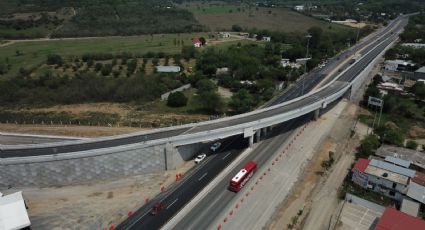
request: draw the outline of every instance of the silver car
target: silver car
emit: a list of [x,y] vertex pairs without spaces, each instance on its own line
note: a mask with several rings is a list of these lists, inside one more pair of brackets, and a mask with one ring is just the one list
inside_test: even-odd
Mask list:
[[213,144],[210,149],[214,152],[220,148],[221,147],[221,143],[219,142],[217,142]]

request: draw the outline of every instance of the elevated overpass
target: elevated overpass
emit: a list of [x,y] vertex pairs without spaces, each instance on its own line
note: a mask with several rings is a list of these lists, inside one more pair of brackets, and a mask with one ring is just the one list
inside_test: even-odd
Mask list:
[[83,140],[31,145],[0,146],[0,186],[41,185],[51,185],[71,183],[95,179],[101,179],[173,168],[183,160],[190,158],[190,154],[196,149],[196,143],[206,142],[242,134],[253,142],[255,135],[260,135],[261,130],[303,115],[313,112],[318,115],[320,110],[345,95],[349,96],[352,89],[357,87],[361,78],[355,78],[380,55],[397,37],[397,32],[406,24],[406,20],[402,18],[383,33],[381,37],[368,46],[362,57],[324,86],[307,94],[289,101],[251,112],[231,117],[204,122],[111,137]]

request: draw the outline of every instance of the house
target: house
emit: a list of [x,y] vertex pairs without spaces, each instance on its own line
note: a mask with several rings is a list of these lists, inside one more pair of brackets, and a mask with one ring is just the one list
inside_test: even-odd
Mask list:
[[196,38],[193,38],[193,46],[197,48],[198,48],[202,46],[202,43],[198,37],[194,37]]
[[271,37],[267,36],[263,36],[262,40],[268,42],[272,41],[271,40]]
[[384,69],[388,71],[408,71],[412,69],[415,65],[412,61],[408,60],[408,61],[396,59],[397,60],[386,60],[384,63]]
[[377,230],[407,230],[405,229],[414,230],[421,230],[425,229],[425,221],[421,219],[414,217],[402,212],[398,211],[395,209],[391,207],[387,207],[384,212],[383,214],[377,223],[374,229]]
[[17,192],[12,194],[0,197],[0,229],[4,230],[21,229],[29,227],[31,223],[28,216],[27,210],[24,199],[21,192]]
[[405,148],[392,146],[388,145],[384,145],[377,149],[378,150],[374,153],[380,157],[385,158],[389,156],[410,162],[409,168],[411,168],[417,171],[425,171],[425,153],[418,151]]
[[156,71],[159,73],[177,73],[181,71],[181,70],[180,66],[156,66]]
[[294,10],[299,11],[304,11],[305,7],[304,9],[304,5],[296,5],[295,7],[294,5]]
[[406,194],[410,178],[412,178],[415,176],[416,172],[413,170],[396,165],[392,163],[382,161],[374,159],[371,159],[369,164],[364,171],[364,173],[367,177],[368,184],[367,188],[396,200],[400,202],[405,194]]
[[250,34],[245,32],[241,32],[240,31],[239,36],[245,37],[243,38],[247,38],[251,35]]
[[417,80],[425,80],[425,66],[422,67],[418,69],[414,72],[414,79]]
[[409,197],[423,204],[425,204],[425,174],[420,172],[416,172],[416,175],[412,178],[408,188],[407,195]]
[[352,173],[352,181],[357,184],[364,188],[367,188],[368,180],[367,176],[365,174],[365,170],[369,164],[370,160],[362,158],[359,158],[357,162],[355,164],[351,171]]
[[281,59],[281,62],[280,63],[282,67],[300,68],[301,66],[301,64],[292,62],[291,63],[289,59]]

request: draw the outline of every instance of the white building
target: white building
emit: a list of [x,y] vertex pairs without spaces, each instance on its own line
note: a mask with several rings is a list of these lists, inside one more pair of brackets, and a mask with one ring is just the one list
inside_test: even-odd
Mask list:
[[416,49],[420,49],[425,48],[425,44],[423,43],[402,43],[401,45],[405,47],[408,47]]
[[304,11],[305,8],[304,5],[296,5],[295,7],[294,5],[294,10],[299,11]]
[[158,73],[177,73],[181,71],[181,70],[180,66],[156,66],[156,69]]
[[261,39],[264,41],[269,42],[271,41],[271,37],[267,36],[265,36]]
[[290,62],[290,60],[288,59],[281,59],[280,63],[282,67],[300,68],[301,66],[301,64],[297,63]]
[[223,38],[230,38],[230,33],[228,32],[219,32],[219,35]]
[[404,71],[415,66],[415,64],[411,62],[413,61],[408,61],[396,59],[397,60],[387,60],[384,62],[384,66],[385,70],[390,71]]

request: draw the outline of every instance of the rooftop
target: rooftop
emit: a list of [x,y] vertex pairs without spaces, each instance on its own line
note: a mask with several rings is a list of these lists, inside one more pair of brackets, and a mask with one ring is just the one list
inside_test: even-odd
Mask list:
[[425,186],[425,174],[420,172],[416,172],[416,174],[414,178],[411,180],[418,184],[423,185],[421,186]]
[[365,169],[365,173],[371,175],[384,179],[394,182],[399,183],[397,184],[407,185],[408,183],[408,179],[410,179],[406,176],[396,173],[380,168],[373,166],[369,164],[369,166]]
[[22,195],[22,192],[17,192],[12,194],[0,197],[0,229],[21,229],[30,226],[30,221],[28,215]]
[[355,171],[353,170],[358,170],[359,172],[364,173],[365,170],[369,164],[370,161],[368,159],[360,158],[359,158],[355,164],[352,170],[353,173]]
[[410,215],[413,216],[417,217],[419,211],[420,205],[418,202],[408,199],[404,198],[402,201],[401,207],[400,210],[402,212]]
[[168,71],[168,73],[173,72],[175,73],[180,72],[180,66],[156,66],[157,72],[163,72],[167,73]]
[[386,208],[382,216],[379,220],[375,228],[375,230],[403,230],[407,229],[412,230],[421,230],[425,229],[425,221],[396,210],[396,209],[388,207],[389,208]]
[[385,61],[386,65],[387,63],[398,64],[402,65],[415,64],[410,60],[403,60],[398,59],[394,60],[387,60]]
[[385,161],[401,166],[405,168],[409,168],[410,164],[410,162],[408,161],[397,158],[390,156],[386,156],[385,159]]
[[415,71],[415,73],[425,73],[425,66],[422,67]]
[[386,170],[392,172],[409,177],[411,178],[415,176],[416,172],[413,170],[401,167],[394,164],[378,160],[374,159],[372,159],[369,164],[370,166],[374,166],[378,168]]
[[385,145],[383,145],[377,150],[375,154],[381,157],[391,156],[397,158],[411,162],[411,164],[418,166],[422,168],[425,168],[425,153],[424,153],[414,150],[404,148]]

